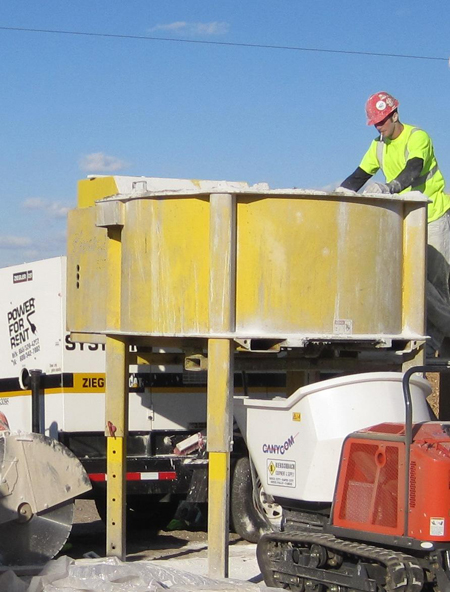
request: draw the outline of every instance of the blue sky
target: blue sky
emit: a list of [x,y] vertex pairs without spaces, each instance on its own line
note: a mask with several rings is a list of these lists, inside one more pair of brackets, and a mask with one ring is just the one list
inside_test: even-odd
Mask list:
[[375,134],[365,123],[364,104],[369,94],[387,89],[399,99],[401,120],[427,129],[433,139],[438,160],[450,188],[450,79],[448,35],[450,4],[447,0],[428,0],[425,10],[422,0],[398,0],[394,3],[376,3],[363,0],[190,0],[44,0],[3,0],[0,12],[0,27],[57,30],[245,44],[254,44],[437,57],[443,60],[425,60],[159,41],[0,30],[0,95],[3,114],[0,162],[2,215],[0,221],[0,267],[66,253],[65,214],[76,205],[76,181],[92,173],[236,180],[269,183],[271,187],[333,188],[354,169]]

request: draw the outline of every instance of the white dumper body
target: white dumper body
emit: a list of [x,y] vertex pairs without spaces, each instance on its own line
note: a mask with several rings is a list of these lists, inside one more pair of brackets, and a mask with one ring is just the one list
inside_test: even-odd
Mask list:
[[[246,442],[264,491],[275,498],[285,498],[316,502],[332,502],[343,441],[352,432],[382,423],[405,423],[405,405],[402,386],[402,373],[378,372],[352,375],[329,379],[300,388],[289,397],[271,399],[235,396],[234,411],[235,417]],[[427,380],[415,375],[410,381],[414,422],[428,421],[432,418],[425,398],[431,393],[431,387]]]

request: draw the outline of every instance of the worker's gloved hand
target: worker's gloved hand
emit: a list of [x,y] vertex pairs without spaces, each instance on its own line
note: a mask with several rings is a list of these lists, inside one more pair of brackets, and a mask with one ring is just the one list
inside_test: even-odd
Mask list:
[[341,186],[339,186],[333,191],[336,193],[347,195],[357,195],[357,192],[354,191]]
[[388,186],[388,185],[382,183],[376,182],[372,182],[364,189],[363,194],[369,193],[380,194],[390,194],[391,192]]
[[395,180],[393,180],[387,184],[387,186],[391,194],[397,193],[401,193],[400,192],[402,189],[400,182],[394,179]]

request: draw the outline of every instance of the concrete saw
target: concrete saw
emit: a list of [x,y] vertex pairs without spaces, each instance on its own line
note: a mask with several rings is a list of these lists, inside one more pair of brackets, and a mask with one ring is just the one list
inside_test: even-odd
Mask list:
[[0,431],[0,565],[13,566],[36,565],[44,564],[61,550],[70,533],[73,521],[74,498],[91,489],[89,478],[77,457],[63,445],[56,441],[40,434],[30,433],[11,433],[7,431]]

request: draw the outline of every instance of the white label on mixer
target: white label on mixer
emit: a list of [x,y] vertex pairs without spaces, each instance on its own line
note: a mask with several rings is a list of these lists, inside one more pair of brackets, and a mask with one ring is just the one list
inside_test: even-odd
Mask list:
[[334,334],[352,334],[352,320],[350,319],[334,319]]
[[278,460],[272,459],[267,459],[267,481],[269,485],[284,487],[290,487],[294,488],[296,485],[296,465],[295,461]]

